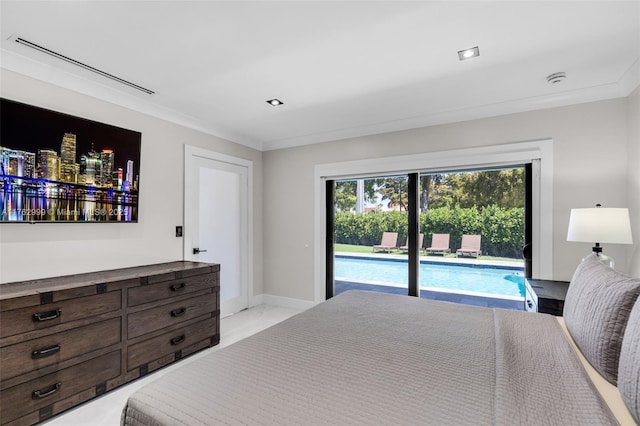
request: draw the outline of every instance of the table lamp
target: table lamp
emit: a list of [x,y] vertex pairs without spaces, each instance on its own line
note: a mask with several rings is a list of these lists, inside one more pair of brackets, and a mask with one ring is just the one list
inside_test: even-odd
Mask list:
[[604,208],[598,203],[595,208],[580,208],[571,210],[567,237],[567,241],[582,242],[590,242],[595,243],[589,256],[595,256],[602,262],[614,269],[614,260],[602,253],[601,243],[614,244],[633,244],[629,216],[629,212],[627,208]]

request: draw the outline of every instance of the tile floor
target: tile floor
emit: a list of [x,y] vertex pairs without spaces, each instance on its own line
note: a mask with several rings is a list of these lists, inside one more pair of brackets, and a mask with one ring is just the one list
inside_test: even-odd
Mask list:
[[42,424],[49,426],[119,426],[121,412],[130,394],[151,381],[181,366],[269,327],[302,311],[299,310],[267,305],[260,305],[221,319],[221,340],[219,345],[196,354],[129,384],[123,386],[87,403],[59,415]]

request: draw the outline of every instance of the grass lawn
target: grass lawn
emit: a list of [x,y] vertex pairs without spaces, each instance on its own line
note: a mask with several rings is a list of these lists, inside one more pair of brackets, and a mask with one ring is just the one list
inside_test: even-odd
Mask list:
[[[335,244],[335,251],[338,252],[363,253],[372,253],[372,246],[363,246],[343,244]],[[505,258],[501,257],[487,256],[479,256],[478,259],[489,260],[512,261],[522,261],[522,259]],[[450,254],[442,255],[438,254],[432,256],[451,258],[456,258],[455,252]],[[392,254],[402,254],[402,252],[398,251],[393,251]]]

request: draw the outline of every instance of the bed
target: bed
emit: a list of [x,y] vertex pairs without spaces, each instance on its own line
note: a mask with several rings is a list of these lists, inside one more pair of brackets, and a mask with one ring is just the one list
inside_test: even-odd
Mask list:
[[576,271],[567,295],[564,322],[550,315],[469,306],[402,296],[360,291],[348,291],[250,337],[205,356],[159,378],[132,394],[122,412],[122,425],[344,425],[348,424],[497,425],[530,424],[599,425],[636,423],[639,415],[640,349],[640,282],[586,259]]

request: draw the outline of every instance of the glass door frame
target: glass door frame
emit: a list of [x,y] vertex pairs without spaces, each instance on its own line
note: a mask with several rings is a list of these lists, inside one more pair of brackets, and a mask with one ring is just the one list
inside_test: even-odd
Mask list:
[[[420,249],[419,243],[420,225],[420,178],[423,173],[409,173],[406,175],[407,181],[407,248],[408,252],[407,267],[407,275],[408,281],[407,292],[408,296],[420,297]],[[336,186],[336,180],[326,180],[326,272],[325,277],[326,299],[332,298],[335,294],[335,222],[336,202],[335,198]],[[531,267],[532,261],[529,250],[532,242],[532,214],[531,210],[532,190],[532,167],[531,162],[523,165],[504,166],[499,168],[492,168],[492,170],[521,169],[524,173],[524,226],[523,230],[524,238],[523,256],[525,263],[525,278],[531,278]],[[477,170],[455,170],[462,173],[479,171]],[[452,173],[455,171],[444,171],[441,173]]]
[[552,279],[553,255],[553,140],[546,139],[535,141],[437,152],[334,163],[316,165],[314,172],[314,246],[315,250],[314,273],[314,302],[318,303],[327,299],[327,228],[326,218],[327,210],[326,197],[327,181],[339,179],[351,179],[373,177],[381,175],[396,175],[421,172],[426,173],[435,173],[446,170],[459,169],[471,169],[532,164],[531,192],[532,236],[531,241],[532,275],[540,279]]

